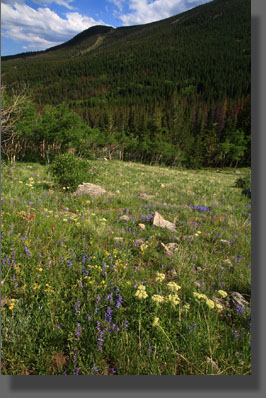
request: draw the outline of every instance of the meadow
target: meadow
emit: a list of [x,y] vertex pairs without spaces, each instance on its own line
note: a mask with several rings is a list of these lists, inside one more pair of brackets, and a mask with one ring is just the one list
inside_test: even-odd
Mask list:
[[[243,375],[251,374],[251,206],[250,199],[235,186],[237,178],[250,174],[250,169],[241,167],[239,176],[231,168],[221,169],[183,170],[116,161],[93,160],[87,182],[102,186],[108,193],[100,197],[77,196],[55,182],[47,166],[33,163],[2,164],[1,229],[2,238],[1,283],[2,355],[1,371],[3,375]],[[152,220],[156,211],[175,225],[175,230],[154,226]],[[244,300],[242,305],[236,303],[233,299],[235,292]]]

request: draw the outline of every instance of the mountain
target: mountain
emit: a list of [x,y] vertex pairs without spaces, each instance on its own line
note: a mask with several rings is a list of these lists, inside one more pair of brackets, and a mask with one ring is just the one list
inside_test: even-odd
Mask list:
[[44,51],[2,57],[2,82],[8,86],[17,87],[25,85],[31,90],[35,102],[40,111],[47,103],[55,105],[66,101],[92,128],[107,129],[115,129],[139,137],[144,132],[152,138],[155,130],[173,138],[174,131],[182,128],[187,139],[183,147],[213,129],[219,134],[228,134],[228,128],[244,130],[246,138],[250,136],[250,103],[251,25],[250,0],[215,0],[183,13],[160,21],[143,25],[115,28],[104,26],[95,26],[86,30],[67,42]]

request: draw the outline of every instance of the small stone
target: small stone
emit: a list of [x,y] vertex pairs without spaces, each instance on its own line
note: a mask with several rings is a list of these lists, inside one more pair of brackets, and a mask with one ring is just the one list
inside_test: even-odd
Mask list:
[[140,223],[140,224],[137,225],[143,230],[147,229],[146,228],[145,225]]
[[174,251],[178,250],[179,247],[177,243],[168,243],[167,245],[166,243],[166,246],[169,250],[173,250]]
[[129,216],[125,215],[124,215],[120,217],[119,220],[120,221],[129,221],[130,220]]
[[249,307],[249,304],[245,299],[239,292],[231,292],[230,295],[230,299],[231,297],[232,304],[237,305],[246,309]]
[[165,220],[158,212],[155,212],[154,218],[153,221],[153,225],[163,228],[166,228],[173,232],[175,232],[175,224],[170,222],[170,221]]
[[114,239],[116,243],[120,243],[123,242],[123,238],[121,237],[114,237]]
[[155,196],[156,195],[151,195],[147,194],[144,192],[143,192],[139,194],[139,198],[143,200],[149,200],[154,198]]

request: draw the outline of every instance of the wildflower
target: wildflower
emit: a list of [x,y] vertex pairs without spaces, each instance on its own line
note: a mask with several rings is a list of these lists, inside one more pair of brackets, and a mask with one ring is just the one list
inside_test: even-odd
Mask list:
[[183,308],[184,311],[189,311],[190,307],[190,303],[189,305],[188,303],[184,305]]
[[40,267],[39,269],[38,267],[39,272],[42,272],[43,270],[44,269]]
[[217,303],[215,303],[215,306],[218,310],[222,310],[223,308],[223,306],[221,304]]
[[168,297],[168,301],[174,306],[178,305],[180,303],[180,299],[177,294],[170,294]]
[[145,292],[147,291],[137,290],[136,294],[134,295],[140,299],[144,299],[148,297],[147,293]]
[[141,285],[139,286],[138,287],[138,288],[135,294],[135,296],[139,298],[140,299],[144,299],[148,297],[148,293],[147,295],[145,286]]
[[167,285],[170,291],[173,292],[178,292],[181,288],[182,287],[178,285],[174,282],[169,282]]
[[157,304],[163,303],[164,301],[164,297],[155,294],[155,295],[152,296],[152,300]]
[[227,292],[223,291],[224,290],[220,290],[219,289],[218,294],[223,298],[227,297]]
[[207,299],[206,302],[207,306],[212,309],[215,307],[215,304],[213,300],[209,299]]
[[194,209],[200,211],[204,211],[209,212],[210,210],[210,208],[205,206],[194,206],[190,205],[189,208]]
[[155,327],[159,325],[159,318],[157,317],[155,317],[153,321],[152,326]]
[[161,282],[165,279],[165,275],[162,273],[157,272],[157,275],[155,280],[157,281],[155,282]]
[[204,299],[204,300],[208,299],[206,295],[205,294],[201,294],[197,292],[193,292],[194,297],[198,299]]

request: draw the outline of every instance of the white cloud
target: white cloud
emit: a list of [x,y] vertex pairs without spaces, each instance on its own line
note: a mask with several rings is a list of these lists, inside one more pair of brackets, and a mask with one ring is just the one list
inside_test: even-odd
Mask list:
[[69,4],[74,2],[74,0],[32,0],[33,2],[38,4],[40,3],[44,3],[45,5],[53,3],[63,6],[69,9],[74,9],[74,7]]
[[36,10],[28,6],[23,1],[17,2],[17,1],[12,5],[3,3],[1,8],[2,18],[2,34],[4,37],[23,42],[29,43],[27,46],[23,43],[26,48],[41,50],[59,44],[68,40],[85,29],[98,24],[105,24],[101,19],[97,21],[90,17],[82,15],[77,12],[69,12],[65,14],[65,19],[61,17],[49,8],[39,8]]
[[113,4],[118,8],[121,13],[123,9],[123,2],[124,4],[125,0],[106,0],[110,3]]
[[129,8],[130,12],[120,15],[119,17],[122,21],[124,26],[125,25],[143,24],[163,19],[185,11],[200,4],[206,3],[211,0],[129,0]]

